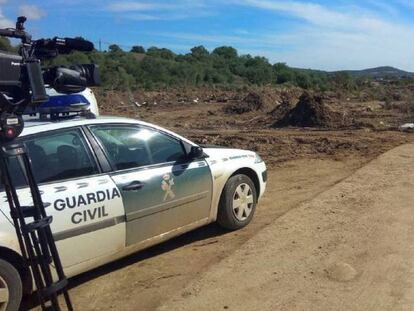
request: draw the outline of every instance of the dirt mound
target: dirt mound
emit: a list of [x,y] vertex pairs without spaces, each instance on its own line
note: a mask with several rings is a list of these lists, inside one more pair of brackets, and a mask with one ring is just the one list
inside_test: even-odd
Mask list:
[[292,105],[288,102],[290,101],[281,101],[283,102],[271,111],[269,113],[273,118],[273,119],[282,117],[288,114],[292,108]]
[[242,114],[255,111],[262,110],[266,105],[265,99],[262,95],[255,92],[250,92],[243,100],[238,102],[227,105],[224,109],[225,113],[230,114]]
[[321,96],[316,96],[306,92],[303,93],[295,107],[286,112],[286,104],[278,109],[281,114],[277,114],[278,110],[274,112],[274,116],[278,119],[273,123],[273,127],[297,126],[300,127],[318,127],[327,128],[338,127],[342,124],[340,114],[331,110],[328,106],[325,105]]

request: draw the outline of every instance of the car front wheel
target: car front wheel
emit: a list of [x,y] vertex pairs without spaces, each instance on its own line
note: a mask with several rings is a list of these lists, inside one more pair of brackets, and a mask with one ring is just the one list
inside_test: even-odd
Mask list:
[[224,228],[232,230],[236,230],[245,227],[251,220],[255,211],[257,199],[257,192],[253,182],[248,176],[241,174],[230,177],[224,188],[220,201],[217,219],[218,223]]
[[22,283],[18,271],[11,264],[4,260],[0,259],[0,311],[17,311],[20,305],[22,297]]

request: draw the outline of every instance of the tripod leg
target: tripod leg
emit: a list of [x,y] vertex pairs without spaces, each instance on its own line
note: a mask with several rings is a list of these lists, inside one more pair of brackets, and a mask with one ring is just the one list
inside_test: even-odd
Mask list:
[[[30,162],[26,153],[22,160],[21,159],[25,173],[29,183],[32,196],[35,205],[39,207],[39,211],[42,217],[46,217],[46,214],[41,196],[35,179],[32,171]],[[59,256],[59,255],[53,236],[50,226],[46,226],[43,231],[42,229],[39,233],[41,235],[41,239],[47,240],[51,256],[55,265],[55,268],[60,280],[66,278],[63,269]],[[68,292],[64,291],[63,293],[68,309],[71,310],[73,309]]]
[[[11,183],[10,176],[6,167],[5,159],[0,155],[0,162],[1,180],[4,186],[12,217],[16,233],[23,257],[26,263],[29,263],[32,268],[33,275],[37,288],[41,288],[45,286],[38,267],[34,261],[35,255],[31,246],[31,239],[27,236],[23,235],[20,228],[25,225],[24,220],[22,216],[19,203],[17,198],[17,194]],[[38,292],[38,297],[40,304],[43,309],[45,306],[45,302],[42,296]]]
[[[0,150],[0,168],[2,175],[1,177],[4,184],[11,212],[22,253],[26,262],[30,265],[36,285],[38,295],[42,310],[46,310],[61,311],[58,296],[63,294],[68,311],[72,311],[73,309],[67,289],[67,282],[50,226],[52,218],[46,214],[38,186],[34,178],[29,159],[23,147],[16,145],[8,151],[4,146]],[[29,187],[33,202],[33,206],[23,208],[20,204],[18,195],[8,169],[8,157],[17,157]],[[58,278],[58,281],[54,283],[51,264],[55,267]],[[25,218],[30,218],[27,224]]]
[[[49,264],[43,260],[44,258],[43,259],[42,246],[41,248],[42,243],[37,240],[38,238],[34,232],[32,234],[31,232],[31,237],[35,251],[36,254],[39,261],[38,263],[40,267],[47,287],[51,286],[53,284],[53,280],[50,269]],[[51,296],[51,300],[52,304],[56,309],[56,311],[60,310],[56,292]]]

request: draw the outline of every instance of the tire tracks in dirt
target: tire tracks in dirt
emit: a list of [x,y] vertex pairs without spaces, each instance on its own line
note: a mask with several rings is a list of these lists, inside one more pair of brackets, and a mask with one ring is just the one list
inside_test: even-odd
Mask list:
[[414,195],[414,144],[408,144],[394,149],[382,155],[333,187],[280,217],[272,224],[263,229],[232,254],[213,266],[199,278],[188,285],[183,292],[187,295],[176,295],[157,310],[334,310],[412,310],[414,305],[414,219],[413,207]]

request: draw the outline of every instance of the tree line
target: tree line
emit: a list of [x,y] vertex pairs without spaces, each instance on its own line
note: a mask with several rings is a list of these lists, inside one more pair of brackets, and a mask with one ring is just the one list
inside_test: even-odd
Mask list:
[[[210,52],[203,46],[193,47],[188,54],[177,54],[166,48],[151,47],[147,49],[141,46],[134,46],[128,51],[124,51],[117,45],[113,44],[109,46],[107,51],[100,52],[96,50],[89,53],[85,53],[76,51],[67,55],[62,55],[46,64],[49,65],[66,65],[88,63],[95,63],[100,66],[103,88],[119,90],[131,90],[142,88],[150,90],[166,87],[177,87],[226,86],[233,87],[251,85],[276,85],[285,84],[298,86],[307,89],[328,90],[336,87],[347,88],[353,88],[356,82],[346,73],[329,74],[321,71],[307,70],[291,68],[284,63],[270,63],[265,57],[246,55],[240,55],[235,48],[228,46],[217,47]],[[0,38],[0,50],[17,51],[6,38]]]

